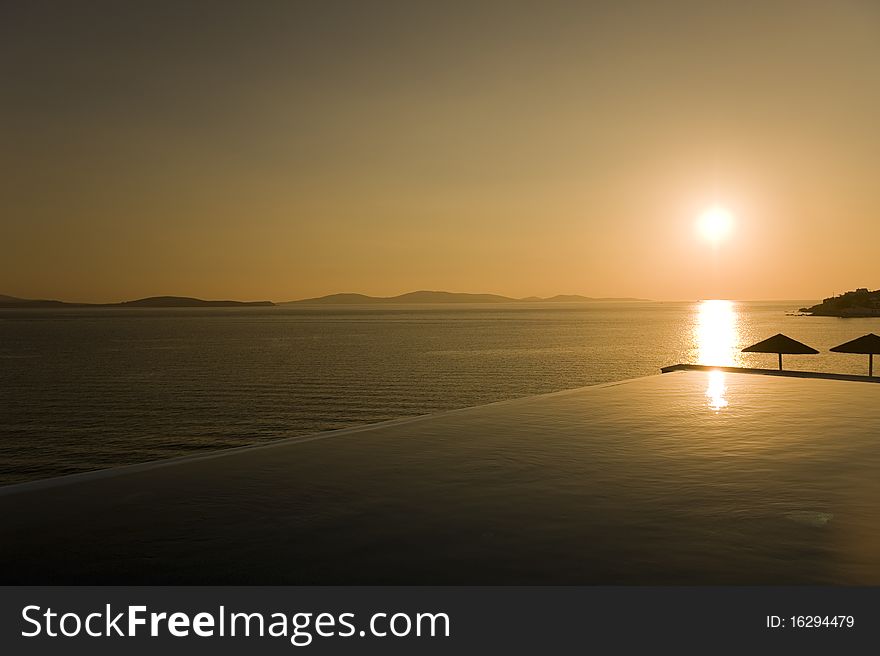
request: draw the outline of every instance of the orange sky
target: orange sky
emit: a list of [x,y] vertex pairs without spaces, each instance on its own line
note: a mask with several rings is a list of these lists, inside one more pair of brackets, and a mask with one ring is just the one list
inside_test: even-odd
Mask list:
[[[315,3],[310,9],[286,3],[217,3],[209,14],[157,2],[129,12],[61,4],[54,10],[21,7],[0,26],[4,91],[1,152],[3,205],[0,294],[86,301],[113,301],[162,294],[280,301],[345,291],[382,295],[425,289],[542,296],[563,293],[657,298],[812,299],[860,286],[880,288],[880,6],[873,1],[794,2],[434,3]],[[721,202],[738,216],[732,235],[715,250],[693,228],[700,210]]]

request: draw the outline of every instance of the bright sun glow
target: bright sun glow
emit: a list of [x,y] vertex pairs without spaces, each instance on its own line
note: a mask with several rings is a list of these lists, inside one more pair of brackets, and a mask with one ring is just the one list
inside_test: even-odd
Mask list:
[[719,206],[713,206],[702,213],[699,217],[697,223],[700,232],[702,236],[714,244],[718,244],[728,236],[733,226],[733,214],[726,208]]

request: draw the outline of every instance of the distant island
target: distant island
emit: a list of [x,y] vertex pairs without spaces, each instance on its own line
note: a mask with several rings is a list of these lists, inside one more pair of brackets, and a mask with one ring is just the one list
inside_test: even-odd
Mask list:
[[848,317],[880,317],[880,290],[870,291],[866,288],[859,288],[853,291],[849,291],[837,296],[826,298],[819,304],[806,308],[801,308],[799,311],[815,316]]
[[536,297],[515,298],[492,294],[457,293],[441,291],[426,291],[422,290],[389,297],[379,297],[353,293],[343,293],[286,302],[282,305],[305,304],[337,305],[350,304],[434,304],[457,303],[568,303],[624,301],[628,302],[648,300],[628,297],[614,298],[609,297],[597,298],[575,295],[558,295],[546,298]]
[[150,297],[116,303],[99,304],[93,303],[69,303],[56,300],[24,299],[0,294],[0,308],[44,308],[67,307],[132,307],[155,308],[183,308],[214,307],[275,306],[272,301],[262,301],[250,302],[227,300],[205,300],[191,297],[161,296]]
[[0,308],[196,308],[219,307],[267,307],[279,305],[357,305],[380,304],[484,304],[507,303],[571,303],[644,301],[648,299],[609,297],[596,298],[577,295],[558,295],[546,298],[536,297],[515,298],[492,294],[457,293],[441,291],[417,291],[389,297],[379,297],[353,293],[343,293],[286,302],[278,304],[268,301],[207,300],[192,297],[170,296],[156,296],[115,303],[80,303],[41,299],[27,299],[0,294]]

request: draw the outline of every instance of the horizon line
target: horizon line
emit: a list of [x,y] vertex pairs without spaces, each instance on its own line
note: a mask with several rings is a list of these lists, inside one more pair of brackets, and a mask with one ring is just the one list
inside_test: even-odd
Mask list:
[[169,298],[186,299],[213,302],[222,302],[226,301],[251,303],[262,302],[270,302],[276,305],[309,301],[349,295],[381,300],[388,300],[419,293],[429,293],[471,296],[486,296],[499,297],[520,303],[535,298],[534,302],[541,302],[549,299],[568,296],[576,296],[594,300],[629,300],[637,302],[700,302],[710,300],[721,300],[735,302],[779,302],[815,300],[820,297],[792,297],[788,298],[774,297],[752,298],[713,297],[675,298],[653,298],[630,296],[594,296],[578,293],[561,293],[543,297],[535,295],[521,296],[511,296],[490,292],[465,292],[425,289],[414,290],[390,295],[377,295],[360,292],[333,292],[316,296],[310,296],[280,301],[264,298],[256,298],[244,300],[230,297],[216,298],[185,294],[157,294],[145,296],[129,297],[115,301],[95,301],[63,300],[57,297],[28,297],[9,294],[0,294],[0,300],[4,297],[29,302],[55,302],[84,305],[112,305],[128,303],[149,299]]

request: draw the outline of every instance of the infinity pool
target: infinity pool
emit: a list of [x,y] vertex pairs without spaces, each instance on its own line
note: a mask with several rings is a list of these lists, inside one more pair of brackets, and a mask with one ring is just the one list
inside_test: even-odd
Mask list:
[[502,584],[880,584],[880,384],[776,377],[712,371],[671,373],[293,439],[262,446],[8,487],[0,491],[4,561],[3,583]]

